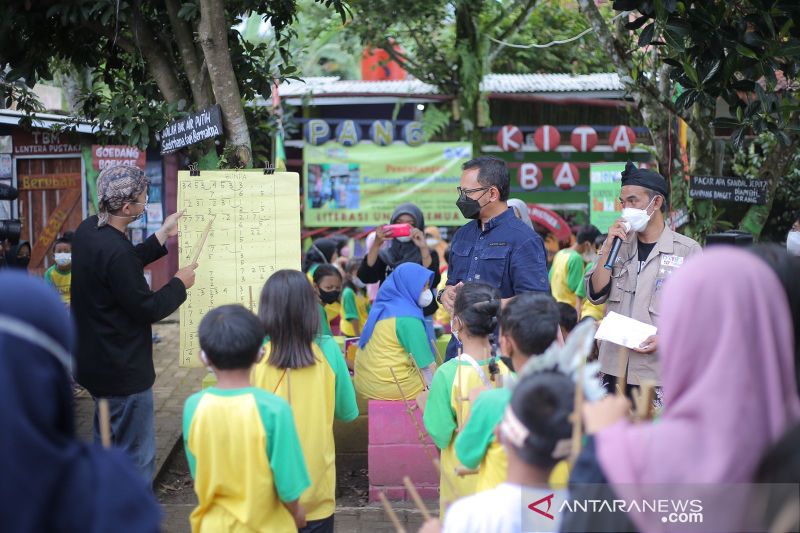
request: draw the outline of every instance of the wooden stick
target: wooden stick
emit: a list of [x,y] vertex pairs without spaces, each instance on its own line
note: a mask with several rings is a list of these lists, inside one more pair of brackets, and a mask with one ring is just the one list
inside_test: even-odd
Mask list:
[[104,448],[111,448],[111,442],[110,419],[108,400],[105,397],[98,400],[98,414],[101,437],[101,441]]
[[460,353],[457,359],[456,382],[457,380],[457,409],[456,414],[457,430],[459,433],[462,428],[463,418],[463,398],[461,384],[461,366]]
[[215,219],[215,214],[208,222],[202,234],[195,245],[194,252],[191,263],[189,264],[196,264],[198,260],[203,247],[210,232],[213,223]]
[[638,401],[636,407],[636,418],[641,421],[649,420],[652,419],[653,411],[653,402],[655,398],[656,391],[655,390],[656,384],[651,380],[645,380],[640,383],[640,393],[638,396]]
[[582,433],[582,408],[584,400],[583,388],[584,378],[584,373],[586,358],[582,356],[578,370],[579,374],[576,384],[573,415],[571,416],[573,425],[572,432],[571,453],[569,459],[569,464],[573,465],[579,454],[581,449]]
[[425,521],[430,520],[432,517],[430,513],[424,503],[415,487],[408,476],[403,476],[403,482],[412,499],[417,507],[421,512]]
[[427,390],[429,388],[427,383],[425,380],[424,375],[414,359],[413,354],[409,352],[409,357],[412,365],[416,370],[419,377],[423,386],[423,389]]
[[379,496],[382,503],[385,511],[394,526],[397,533],[406,533],[405,529],[400,522],[397,516],[393,510],[390,503],[387,498],[384,492],[380,492]]
[[287,399],[290,406],[292,405],[291,396],[291,374],[290,376],[291,369],[287,369],[286,377],[287,379]]
[[444,362],[438,349],[438,347],[435,340],[433,339],[429,339],[429,340],[431,344],[437,365],[441,365]]
[[478,469],[470,469],[464,466],[459,466],[454,468],[455,474],[461,477],[478,474],[481,471]]
[[253,294],[252,285],[248,287],[249,291],[249,308],[252,312],[253,310]]

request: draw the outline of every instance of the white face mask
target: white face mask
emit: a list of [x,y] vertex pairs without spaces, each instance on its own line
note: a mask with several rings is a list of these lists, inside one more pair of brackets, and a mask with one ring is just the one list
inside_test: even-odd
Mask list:
[[433,295],[430,289],[425,289],[420,295],[417,302],[419,307],[424,309],[425,308],[432,303],[433,299]]
[[788,255],[800,256],[800,231],[790,231],[787,236],[787,240],[786,244]]
[[406,243],[411,241],[412,240],[411,236],[401,236],[394,238],[398,241],[402,243]]
[[629,208],[624,208],[622,211],[622,216],[629,225],[632,230],[639,233],[645,229],[652,215],[647,213],[647,210],[656,198],[654,197],[645,209]]
[[69,266],[71,263],[71,253],[67,253],[61,252],[63,253],[54,253],[54,259],[56,264],[61,267]]
[[426,238],[426,243],[429,248],[433,248],[437,246],[439,242],[437,239],[433,238],[428,238],[427,240]]

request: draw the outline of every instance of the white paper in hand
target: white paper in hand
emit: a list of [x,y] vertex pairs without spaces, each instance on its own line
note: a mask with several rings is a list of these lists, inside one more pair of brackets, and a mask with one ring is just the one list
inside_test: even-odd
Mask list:
[[595,339],[607,341],[630,348],[638,348],[649,337],[656,334],[657,328],[654,326],[614,312],[610,312],[603,319],[600,326],[596,332]]

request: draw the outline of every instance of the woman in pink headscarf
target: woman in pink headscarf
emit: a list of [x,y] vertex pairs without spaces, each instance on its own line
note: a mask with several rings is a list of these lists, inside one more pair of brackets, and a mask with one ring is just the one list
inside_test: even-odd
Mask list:
[[[629,406],[624,398],[610,397],[584,408],[586,431],[593,435],[585,451],[589,454],[595,452],[603,476],[618,495],[627,498],[645,496],[648,485],[748,483],[752,480],[761,456],[800,416],[800,403],[794,378],[794,332],[786,293],[775,273],[755,255],[740,249],[718,247],[687,263],[665,285],[658,336],[662,340],[661,363],[664,409],[657,422],[635,424],[628,419]],[[654,515],[632,514],[633,521],[642,530],[658,530],[665,527],[654,520]],[[603,481],[578,470],[578,464],[587,465],[585,454],[576,466],[575,477],[585,481]]]

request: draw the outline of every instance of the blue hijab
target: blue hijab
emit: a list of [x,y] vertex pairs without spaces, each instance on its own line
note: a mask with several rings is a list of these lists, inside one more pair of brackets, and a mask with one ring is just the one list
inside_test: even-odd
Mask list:
[[367,344],[378,321],[395,317],[412,317],[424,320],[423,311],[418,304],[418,300],[426,283],[430,284],[433,280],[434,273],[419,264],[413,263],[403,263],[395,268],[392,272],[380,286],[376,299],[372,306],[360,338],[359,345],[362,349]]
[[160,511],[152,492],[133,468],[130,459],[118,450],[107,450],[81,442],[76,437],[69,368],[72,360],[70,352],[75,342],[74,330],[66,309],[55,291],[42,280],[21,272],[0,270],[0,423],[0,523],[5,531],[159,531]]

